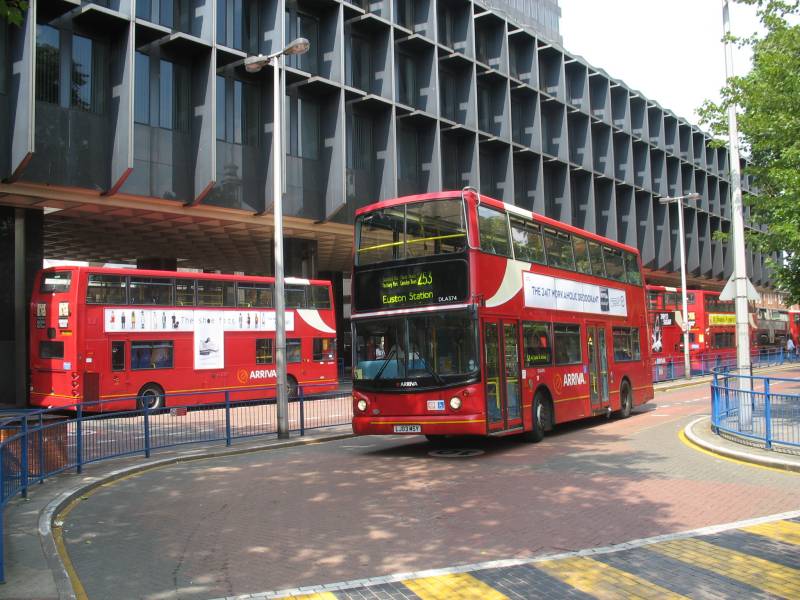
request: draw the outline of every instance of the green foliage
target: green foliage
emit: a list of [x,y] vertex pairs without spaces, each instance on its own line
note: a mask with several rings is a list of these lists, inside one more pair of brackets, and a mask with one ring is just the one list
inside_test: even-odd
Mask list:
[[23,15],[28,6],[28,2],[25,0],[0,0],[0,20],[5,20],[14,25],[20,25],[23,19]]
[[727,137],[728,109],[731,105],[737,106],[737,122],[742,145],[750,161],[746,174],[753,176],[759,194],[748,199],[754,224],[767,226],[765,231],[747,241],[762,252],[788,258],[772,263],[775,284],[794,301],[800,300],[800,25],[794,24],[800,14],[800,0],[736,0],[741,3],[757,6],[759,17],[766,30],[765,35],[734,39],[735,43],[753,48],[753,68],[746,76],[730,78],[721,93],[722,101],[718,104],[706,101],[699,112],[702,120],[716,135]]

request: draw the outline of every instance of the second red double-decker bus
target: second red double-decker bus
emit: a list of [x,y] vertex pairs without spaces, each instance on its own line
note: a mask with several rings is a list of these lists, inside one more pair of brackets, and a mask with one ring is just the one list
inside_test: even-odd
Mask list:
[[[30,330],[31,405],[74,407],[77,402],[104,401],[86,406],[87,410],[125,410],[145,403],[151,408],[221,401],[225,390],[233,391],[235,400],[263,398],[269,395],[264,389],[275,386],[275,322],[273,278],[228,275],[84,267],[56,267],[39,272],[32,300]],[[330,282],[286,278],[287,372],[291,394],[301,385],[313,392],[337,388],[336,332]]]
[[353,363],[354,431],[358,434],[424,434],[432,439],[451,434],[504,435],[520,433],[536,442],[555,424],[616,411],[622,416],[654,397],[649,362],[645,297],[638,255],[635,249],[467,190],[400,198],[365,207],[357,212],[353,293]]

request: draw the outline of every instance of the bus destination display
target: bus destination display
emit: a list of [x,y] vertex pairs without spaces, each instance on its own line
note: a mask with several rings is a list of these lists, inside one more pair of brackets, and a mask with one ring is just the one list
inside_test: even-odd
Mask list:
[[468,294],[467,275],[467,262],[459,260],[357,272],[355,280],[355,303],[357,310],[374,310],[398,308],[412,306],[446,304],[465,300]]

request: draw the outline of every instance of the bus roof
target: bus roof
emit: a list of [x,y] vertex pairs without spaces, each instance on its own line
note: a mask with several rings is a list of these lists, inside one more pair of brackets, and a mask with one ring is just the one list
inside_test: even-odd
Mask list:
[[[534,212],[495,199],[480,193],[479,197],[481,203],[520,216],[532,219],[543,225],[552,227],[621,249],[640,255],[638,249],[628,245],[556,220]],[[354,215],[359,216],[365,213],[409,203],[430,200],[458,198],[462,197],[462,191],[444,191],[438,192],[406,196],[377,202],[357,209]],[[465,192],[474,194],[476,192]]]
[[[140,277],[161,277],[226,281],[236,281],[258,283],[274,283],[274,277],[226,274],[155,270],[130,268],[78,266],[55,266],[43,269],[44,272],[69,271],[80,273],[91,273]],[[295,285],[312,285],[331,286],[330,282],[326,280],[321,280],[290,277],[285,277],[285,283]]]

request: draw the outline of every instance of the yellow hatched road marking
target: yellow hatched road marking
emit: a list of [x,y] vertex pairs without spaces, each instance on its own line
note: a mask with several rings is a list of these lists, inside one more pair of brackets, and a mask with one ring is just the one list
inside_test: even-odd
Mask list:
[[337,596],[330,592],[323,592],[319,593],[310,594],[302,595],[297,595],[289,596],[288,599],[293,600],[337,600]]
[[573,587],[592,596],[602,599],[615,599],[625,597],[642,597],[679,600],[685,597],[634,575],[586,557],[570,558],[536,563],[535,567]]
[[770,538],[778,541],[796,545],[800,545],[800,523],[788,521],[778,521],[741,528],[742,530],[751,533]]
[[734,580],[768,592],[782,598],[800,598],[800,570],[781,565],[750,555],[720,547],[710,543],[695,539],[685,539],[655,544],[647,548],[696,567],[707,569]]
[[402,583],[423,600],[449,600],[456,598],[463,600],[509,600],[506,596],[474,577],[466,573],[458,573],[404,581]]

